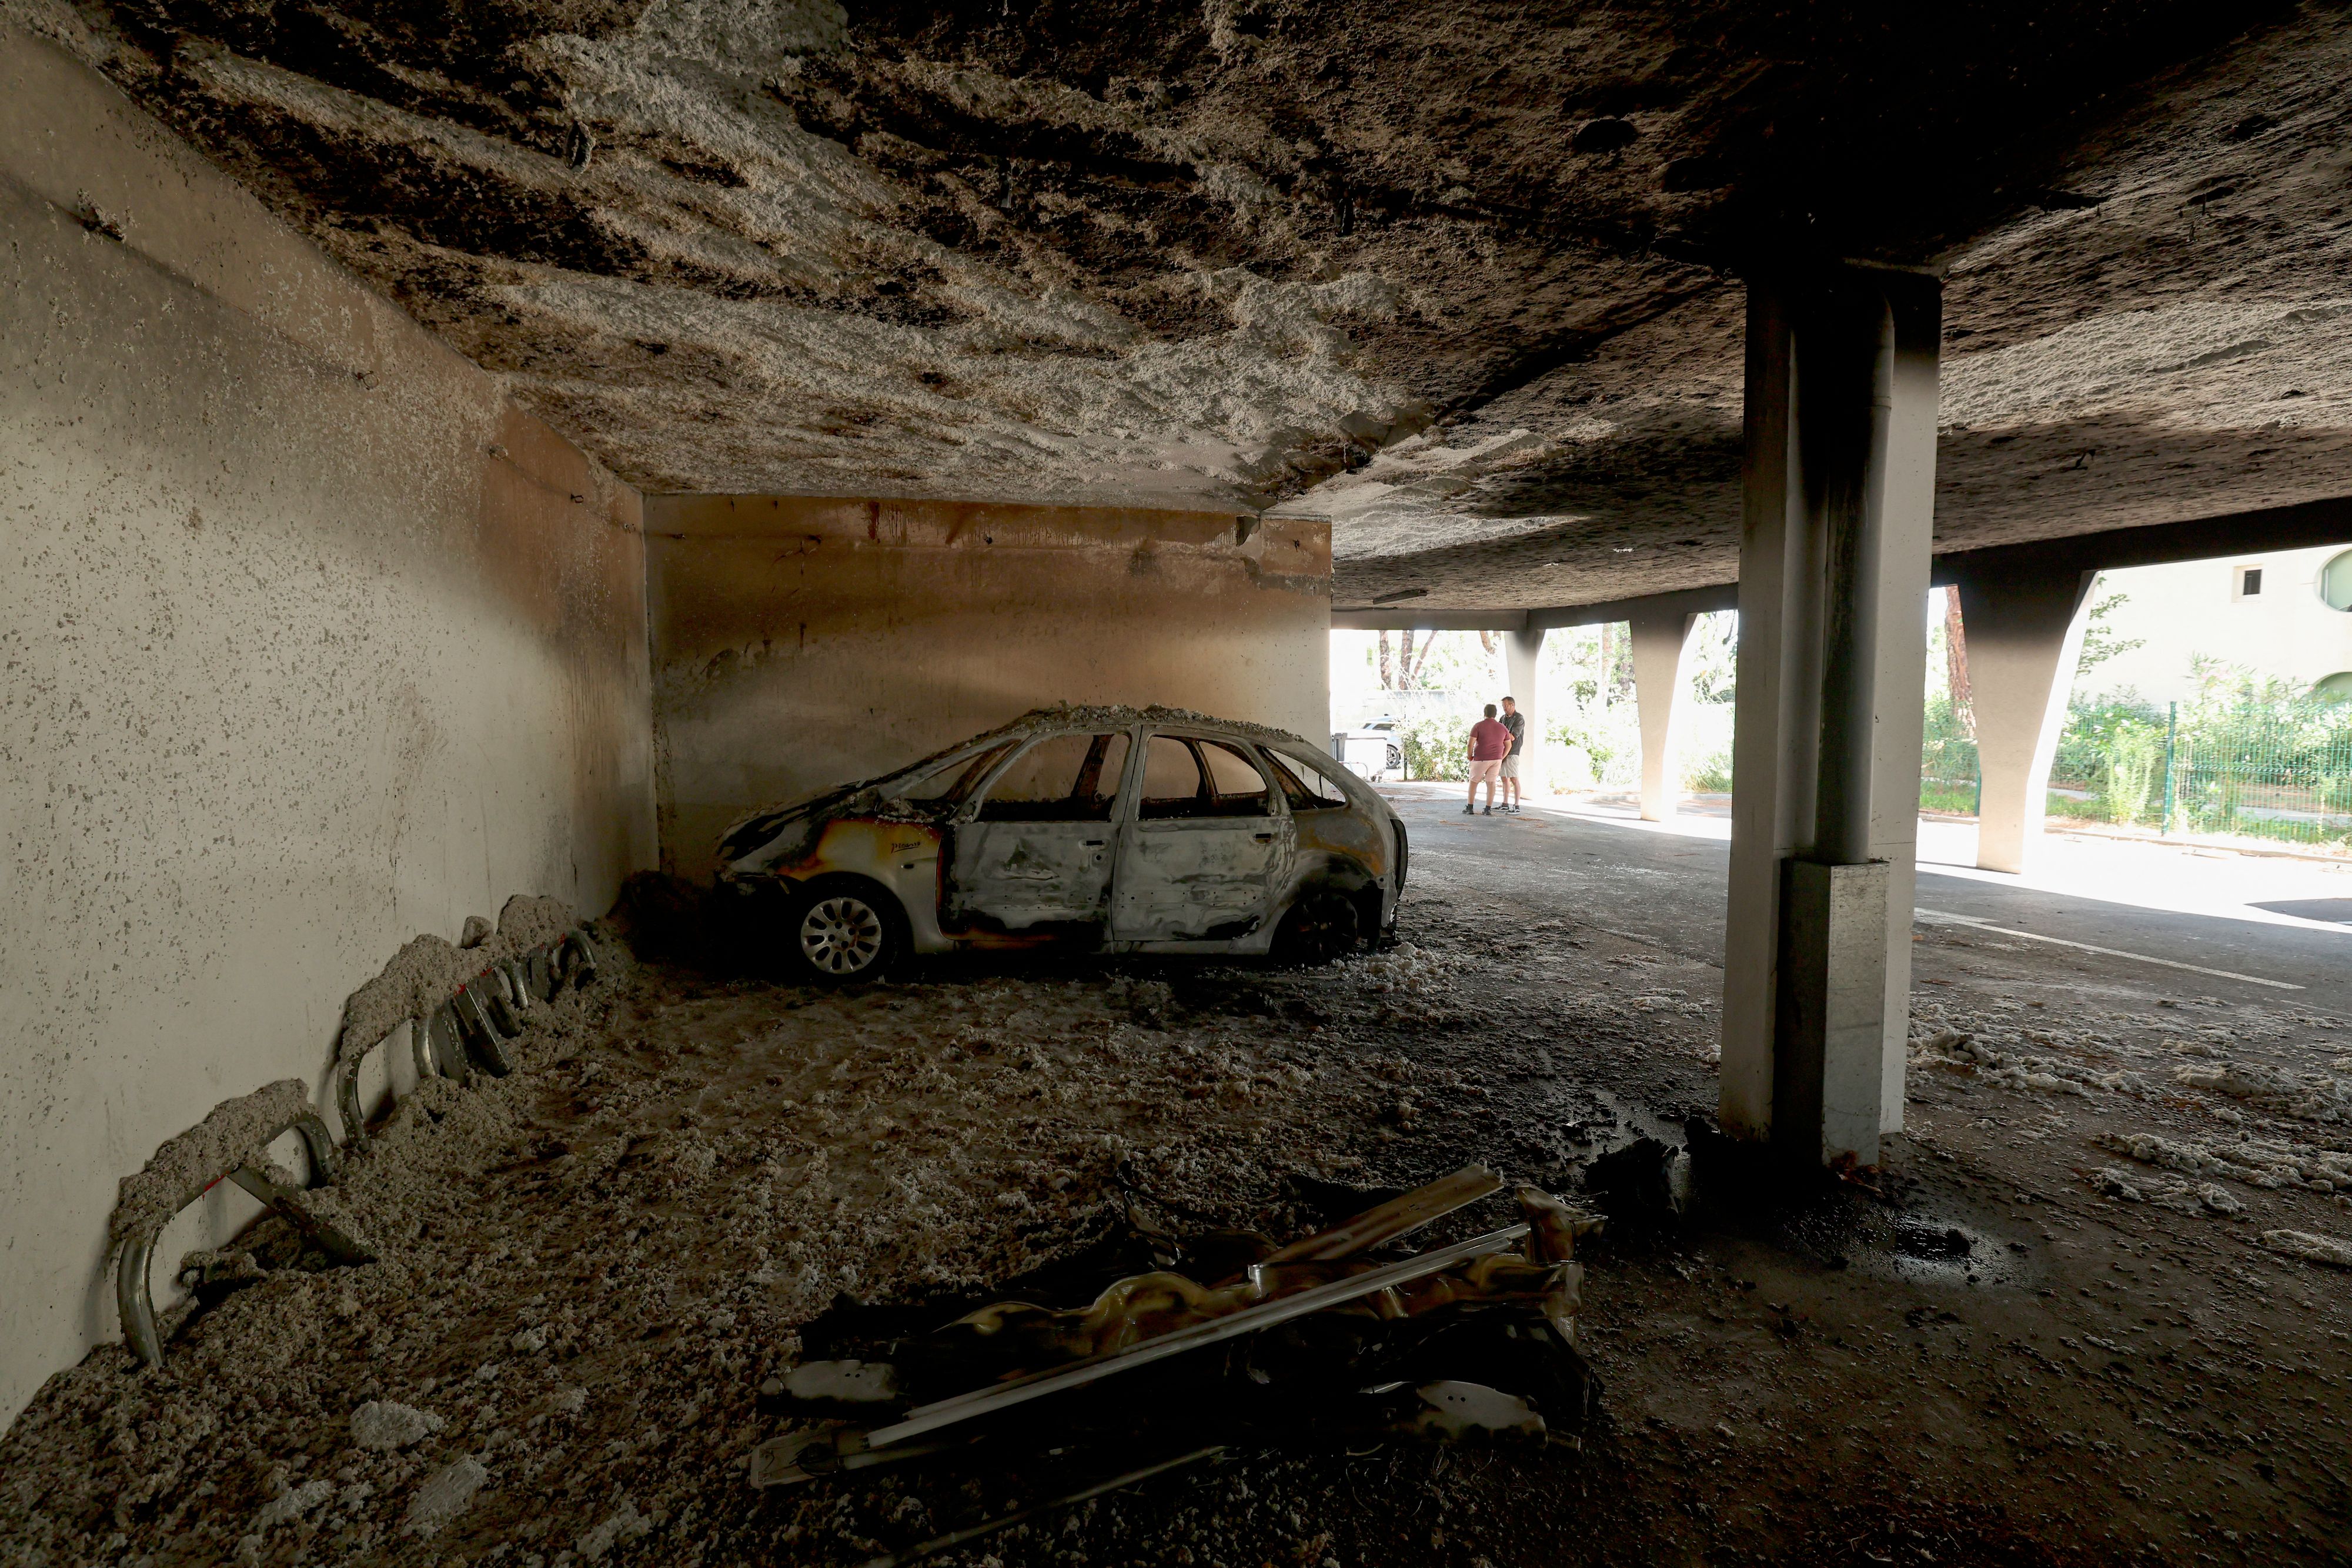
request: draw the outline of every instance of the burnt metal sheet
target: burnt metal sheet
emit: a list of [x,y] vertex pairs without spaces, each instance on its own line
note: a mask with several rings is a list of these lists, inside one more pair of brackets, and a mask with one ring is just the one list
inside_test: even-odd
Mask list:
[[1241,934],[1262,923],[1278,881],[1290,866],[1296,832],[1290,817],[1262,817],[1129,822],[1114,893],[1113,936],[1123,941],[1186,941]]
[[1529,1232],[1523,1222],[1395,1263],[1303,1291],[1078,1362],[916,1408],[904,1420],[868,1434],[869,1446],[879,1448],[1207,1345],[1250,1333],[1421,1280],[1459,1264],[1499,1252]]
[[1486,1167],[1473,1165],[1388,1201],[1330,1228],[1299,1239],[1273,1252],[1265,1261],[1270,1263],[1344,1259],[1374,1248],[1501,1189],[1502,1177]]
[[980,924],[1013,932],[1039,925],[1100,922],[1109,896],[1114,826],[1107,821],[972,822],[956,828],[946,908],[957,925]]

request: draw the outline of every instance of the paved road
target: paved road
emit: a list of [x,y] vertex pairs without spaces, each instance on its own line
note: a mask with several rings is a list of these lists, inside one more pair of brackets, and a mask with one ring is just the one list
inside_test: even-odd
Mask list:
[[[1465,817],[1456,794],[1408,785],[1382,788],[1409,825],[1418,863],[1431,872],[1430,887],[1469,876],[1522,897],[1534,917],[1566,917],[1619,931],[1691,958],[1720,966],[1727,844],[1719,838],[1665,832],[1535,807],[1516,817]],[[2352,1014],[2352,927],[2338,931],[2197,915],[2054,893],[1921,867],[1917,907],[2027,934],[2299,986],[2292,991],[2000,935],[2002,967],[2016,969],[2022,983],[2121,987],[2161,996],[2201,996]],[[2284,899],[2309,880],[2302,869],[2283,862],[2278,871]]]

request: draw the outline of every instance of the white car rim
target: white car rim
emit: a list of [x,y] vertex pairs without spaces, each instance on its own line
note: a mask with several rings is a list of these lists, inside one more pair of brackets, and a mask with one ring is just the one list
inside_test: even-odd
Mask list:
[[825,899],[814,905],[801,922],[798,934],[802,951],[813,967],[824,973],[837,976],[856,975],[875,964],[883,947],[884,927],[878,914],[862,899],[843,896]]

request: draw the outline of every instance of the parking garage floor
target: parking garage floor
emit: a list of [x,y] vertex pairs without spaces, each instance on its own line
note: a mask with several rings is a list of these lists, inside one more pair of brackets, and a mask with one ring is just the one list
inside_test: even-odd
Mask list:
[[[1881,1174],[1797,1190],[1764,1185],[1710,1143],[1723,845],[1559,812],[1466,820],[1447,790],[1394,794],[1414,833],[1414,873],[1397,950],[1319,969],[940,966],[860,991],[825,994],[648,959],[533,1026],[522,1074],[466,1091],[436,1084],[404,1103],[342,1191],[382,1261],[313,1273],[263,1228],[255,1282],[179,1321],[163,1369],[138,1374],[117,1346],[50,1381],[0,1446],[0,1557],[34,1563],[860,1563],[1059,1487],[1056,1474],[922,1470],[754,1493],[740,1463],[782,1421],[757,1389],[800,1352],[796,1331],[843,1292],[881,1302],[980,1291],[1083,1245],[1125,1194],[1204,1224],[1295,1228],[1287,1176],[1402,1186],[1476,1160],[1564,1191],[1641,1136],[1697,1148],[1645,1198],[1632,1192],[1588,1262],[1582,1340],[1603,1392],[1580,1448],[1395,1446],[1238,1455],[987,1539],[941,1563],[1109,1564],[2119,1563],[2338,1561],[2352,1491],[2344,1415],[2352,1317],[2325,1243],[2352,1235],[2348,1087],[2336,933],[2254,927],[1927,875],[1920,902],[1957,918],[1920,926],[1909,1125]],[[350,1413],[394,1401],[439,1423],[404,1445],[360,1446]]]

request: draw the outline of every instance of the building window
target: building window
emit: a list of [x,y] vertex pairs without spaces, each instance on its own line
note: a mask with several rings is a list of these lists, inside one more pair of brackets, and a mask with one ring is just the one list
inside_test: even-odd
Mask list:
[[2262,592],[2263,568],[2244,568],[2240,570],[2240,596],[2245,598],[2259,596]]
[[2352,612],[2352,550],[2347,550],[2332,558],[2322,570],[2318,581],[2320,596],[2330,607],[2339,611]]

